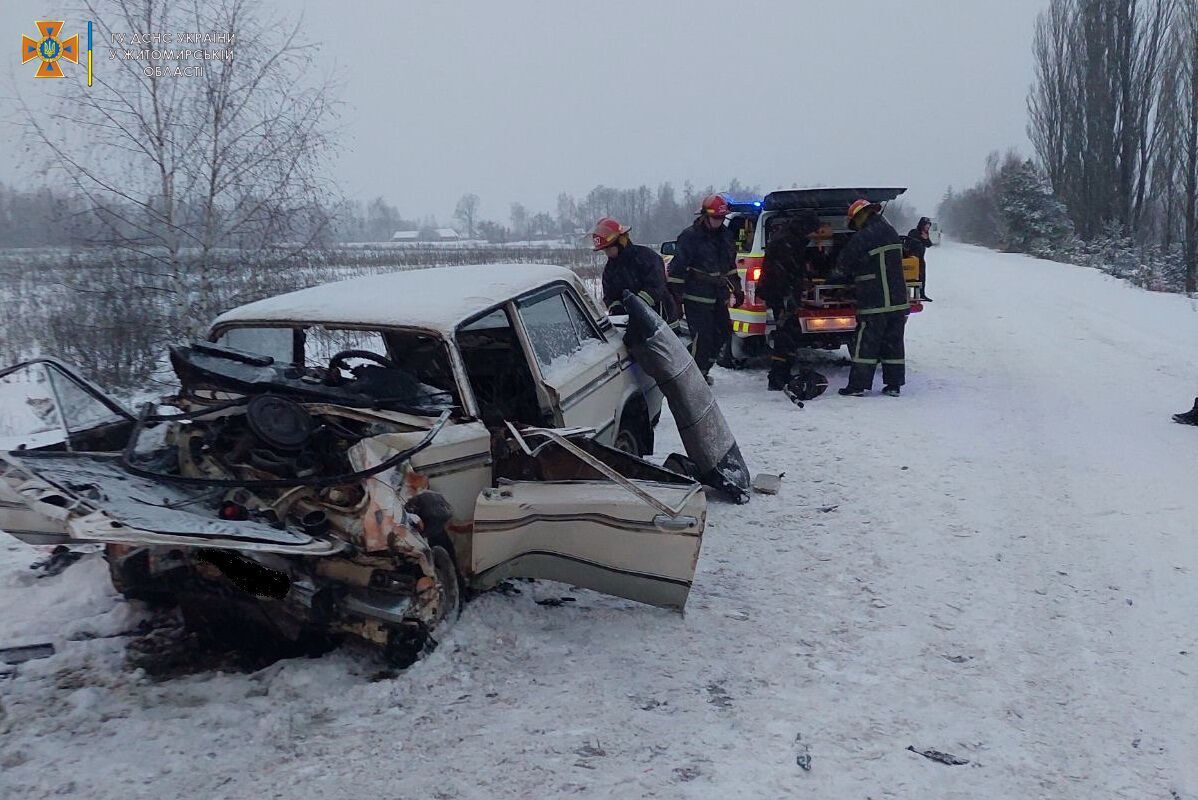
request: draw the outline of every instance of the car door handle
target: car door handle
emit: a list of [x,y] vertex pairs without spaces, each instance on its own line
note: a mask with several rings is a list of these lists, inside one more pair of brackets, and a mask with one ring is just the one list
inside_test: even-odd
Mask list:
[[653,522],[654,526],[661,530],[670,531],[683,531],[695,528],[699,522],[694,516],[683,516],[673,517],[663,514],[659,514],[653,518]]

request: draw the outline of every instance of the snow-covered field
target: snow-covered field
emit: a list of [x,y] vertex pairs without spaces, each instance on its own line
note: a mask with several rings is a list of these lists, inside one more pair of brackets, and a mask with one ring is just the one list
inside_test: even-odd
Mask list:
[[[743,507],[713,503],[693,594],[684,616],[549,584],[520,584],[522,594],[490,594],[472,602],[438,651],[403,674],[382,679],[370,653],[341,651],[319,659],[281,662],[255,674],[198,673],[157,683],[125,665],[125,645],[141,613],[113,596],[98,558],[38,581],[25,568],[35,555],[17,543],[0,544],[0,644],[55,636],[61,651],[0,680],[0,798],[510,798],[580,796],[626,798],[1197,798],[1198,775],[1198,431],[1169,421],[1198,391],[1198,307],[1184,297],[1144,293],[1090,270],[947,244],[930,254],[932,304],[908,326],[910,380],[902,398],[824,396],[801,410],[766,390],[764,373],[715,371],[719,400],[753,469],[786,473],[783,492]],[[948,752],[970,763],[951,767],[911,752],[908,747]],[[663,455],[678,444],[668,417],[659,430]],[[556,608],[535,602],[565,595],[576,599]]]

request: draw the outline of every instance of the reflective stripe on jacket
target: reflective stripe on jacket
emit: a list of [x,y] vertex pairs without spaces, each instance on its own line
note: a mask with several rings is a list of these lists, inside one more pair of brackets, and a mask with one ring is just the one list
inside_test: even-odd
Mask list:
[[840,255],[840,270],[851,278],[856,290],[857,315],[876,314],[910,309],[902,264],[903,247],[899,235],[881,214],[874,214],[863,227],[850,238]]
[[680,293],[685,301],[709,304],[726,301],[732,292],[741,290],[741,284],[736,265],[736,251],[732,233],[726,226],[711,230],[701,218],[678,235],[676,253],[669,266],[669,281],[672,291]]

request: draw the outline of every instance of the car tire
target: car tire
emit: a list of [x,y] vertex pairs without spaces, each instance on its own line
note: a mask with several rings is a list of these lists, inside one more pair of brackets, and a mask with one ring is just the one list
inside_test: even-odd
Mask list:
[[461,615],[463,604],[463,586],[452,546],[443,533],[439,540],[430,541],[432,553],[433,566],[440,589],[441,599],[441,614],[432,631],[434,634],[446,632]]
[[622,410],[617,431],[613,441],[613,448],[642,459],[653,452],[654,442],[653,430],[648,417],[648,410],[642,397],[634,396],[627,403]]
[[444,531],[441,523],[432,523],[424,534],[430,546],[434,571],[441,594],[439,605],[440,615],[429,628],[423,625],[418,627],[392,626],[384,649],[384,658],[394,668],[405,669],[437,648],[440,639],[449,632],[461,614],[464,602],[464,589],[453,546]]
[[643,453],[642,446],[636,432],[629,428],[621,427],[617,433],[613,443],[614,449],[637,457],[641,457]]
[[453,508],[443,496],[435,492],[425,492],[408,501],[406,508],[422,520],[424,527],[422,535],[433,551],[433,564],[437,579],[445,589],[452,613],[448,618],[455,619],[460,615],[465,594],[455,548],[445,529],[453,514]]

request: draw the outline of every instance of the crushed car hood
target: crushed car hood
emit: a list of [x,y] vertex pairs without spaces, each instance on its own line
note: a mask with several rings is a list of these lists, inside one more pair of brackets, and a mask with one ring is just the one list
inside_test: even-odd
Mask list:
[[73,540],[205,547],[292,554],[325,555],[342,551],[345,543],[332,539],[318,539],[298,531],[280,528],[255,520],[229,521],[199,511],[213,504],[212,490],[170,484],[135,476],[123,469],[116,455],[68,453],[11,453],[0,454],[0,475],[31,510],[61,522]]

